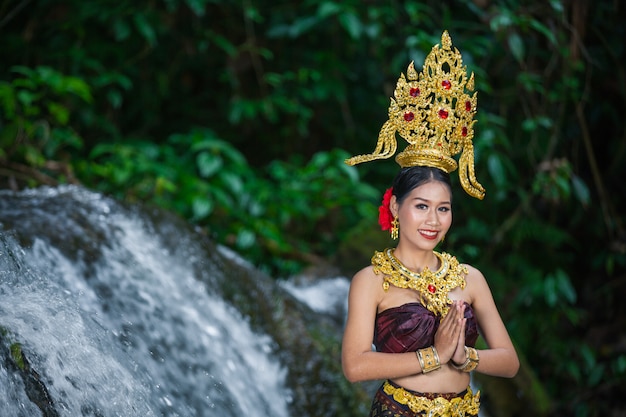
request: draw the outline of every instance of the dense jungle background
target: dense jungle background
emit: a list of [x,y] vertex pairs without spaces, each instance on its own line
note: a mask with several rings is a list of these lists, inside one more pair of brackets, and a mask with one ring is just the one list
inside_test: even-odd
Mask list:
[[[626,416],[626,302],[626,234],[624,223],[626,208],[626,53],[626,5],[617,0],[344,1],[191,0],[111,1],[0,0],[0,187],[17,190],[43,185],[78,184],[121,200],[157,206],[178,214],[221,244],[229,246],[278,280],[315,267],[350,275],[368,263],[373,250],[391,244],[377,225],[377,205],[398,168],[393,159],[348,168],[343,159],[372,151],[397,80],[412,59],[419,67],[446,28],[469,70],[474,72],[479,93],[475,143],[477,176],[488,192],[483,202],[465,195],[457,183],[453,227],[442,248],[483,270],[524,363],[516,387],[530,391],[536,415]],[[516,392],[493,395],[504,402]]]

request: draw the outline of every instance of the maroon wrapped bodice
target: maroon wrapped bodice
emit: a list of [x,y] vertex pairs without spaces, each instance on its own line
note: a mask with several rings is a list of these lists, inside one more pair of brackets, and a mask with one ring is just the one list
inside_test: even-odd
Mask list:
[[[375,325],[374,344],[378,352],[399,353],[414,351],[434,344],[434,336],[440,324],[440,318],[419,303],[415,302],[387,309],[377,314]],[[465,313],[466,323],[465,345],[474,347],[478,336],[478,325],[472,307],[466,303]]]

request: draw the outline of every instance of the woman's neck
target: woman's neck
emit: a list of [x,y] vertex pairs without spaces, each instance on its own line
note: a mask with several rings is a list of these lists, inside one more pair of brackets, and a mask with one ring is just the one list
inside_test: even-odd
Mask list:
[[436,271],[439,267],[439,260],[435,255],[432,250],[428,250],[408,249],[400,245],[394,250],[394,255],[404,266],[410,270],[418,273],[422,272],[425,267],[427,267],[432,271]]

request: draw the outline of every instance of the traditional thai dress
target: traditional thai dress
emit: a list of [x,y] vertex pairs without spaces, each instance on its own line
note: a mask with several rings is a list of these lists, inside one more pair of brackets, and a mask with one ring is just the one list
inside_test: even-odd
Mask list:
[[[371,410],[370,417],[410,417],[421,416],[436,417],[477,416],[479,407],[479,395],[474,395],[470,387],[459,393],[424,393],[409,390],[399,386],[390,380],[386,380],[380,387],[375,394]],[[385,310],[377,314],[375,322],[374,344],[377,352],[396,353],[412,352],[434,345],[434,336],[440,324],[441,316],[431,311],[418,301]],[[465,345],[474,347],[478,336],[478,324],[472,308],[467,302],[464,315],[466,319],[465,338]]]

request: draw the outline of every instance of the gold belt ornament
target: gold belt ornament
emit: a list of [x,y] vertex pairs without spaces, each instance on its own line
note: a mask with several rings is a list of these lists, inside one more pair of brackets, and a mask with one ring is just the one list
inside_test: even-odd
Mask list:
[[478,415],[480,403],[480,391],[474,395],[470,387],[468,387],[467,392],[463,397],[457,397],[450,400],[440,397],[432,399],[414,394],[401,387],[395,387],[386,380],[382,389],[387,395],[391,395],[396,402],[408,406],[410,410],[416,414],[426,412],[428,417],[453,417],[474,416]]

